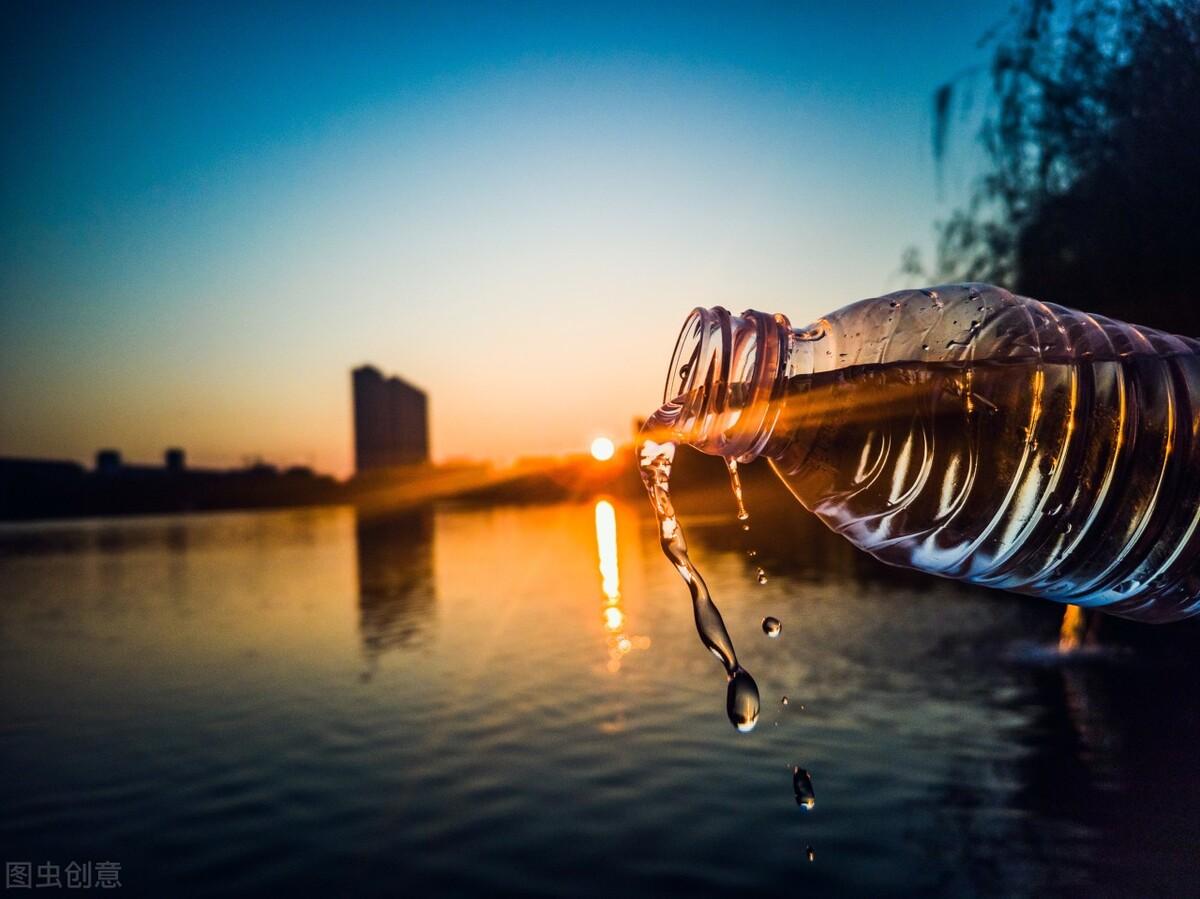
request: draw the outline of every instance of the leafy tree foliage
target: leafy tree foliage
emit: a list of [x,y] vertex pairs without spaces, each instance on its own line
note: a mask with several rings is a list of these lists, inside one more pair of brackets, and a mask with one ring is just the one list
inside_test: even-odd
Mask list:
[[[1025,0],[1006,29],[986,39],[994,48],[990,71],[990,95],[979,135],[989,163],[966,205],[939,224],[936,271],[925,273],[912,250],[905,255],[904,270],[946,280],[975,279],[999,283],[1027,295],[1200,337],[1200,0],[1078,0],[1059,10],[1052,0]],[[970,76],[966,74],[938,88],[934,95],[933,153],[941,165],[956,105],[962,107]]]

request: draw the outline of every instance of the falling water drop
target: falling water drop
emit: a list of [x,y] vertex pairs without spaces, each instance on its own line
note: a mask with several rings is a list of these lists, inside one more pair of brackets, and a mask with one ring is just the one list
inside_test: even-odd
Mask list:
[[789,705],[789,699],[785,694],[781,699],[781,704],[785,706]]
[[811,863],[815,860],[815,852],[812,846],[806,846],[806,855],[807,861]]
[[797,804],[806,810],[811,810],[815,805],[815,795],[810,772],[798,766],[793,766],[793,787]]
[[763,568],[759,567],[756,572],[756,579],[759,585],[764,585],[768,582],[768,578]]
[[749,673],[738,667],[730,678],[727,690],[727,712],[730,720],[738,731],[744,733],[753,730],[757,723],[760,709],[760,699],[757,685]]
[[764,633],[769,637],[776,638],[780,635],[782,628],[781,622],[775,617],[769,616],[762,619],[761,625]]

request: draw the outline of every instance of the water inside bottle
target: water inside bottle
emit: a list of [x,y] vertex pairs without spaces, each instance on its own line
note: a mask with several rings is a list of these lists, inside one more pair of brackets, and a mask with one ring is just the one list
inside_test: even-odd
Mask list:
[[775,431],[783,448],[771,456],[772,466],[796,497],[833,529],[884,562],[1082,605],[1148,602],[1187,576],[1190,563],[1183,550],[1196,528],[1197,481],[1189,472],[1198,456],[1191,434],[1189,390],[1200,381],[1200,361],[1192,354],[1096,360],[995,360],[855,366],[791,379],[784,387],[785,407]]

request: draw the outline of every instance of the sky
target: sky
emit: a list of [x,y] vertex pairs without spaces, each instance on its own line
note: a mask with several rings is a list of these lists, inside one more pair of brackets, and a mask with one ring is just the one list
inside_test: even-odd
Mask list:
[[905,246],[931,247],[934,222],[963,200],[976,167],[967,134],[940,177],[930,151],[932,92],[944,80],[989,61],[977,38],[1007,15],[1008,2],[917,2],[750,4],[527,4],[9,3],[0,43],[0,454],[89,461],[99,447],[117,447],[129,461],[157,461],[166,446],[184,446],[193,465],[236,465],[252,456],[347,475],[353,468],[349,369],[368,361],[429,391],[433,458],[495,460],[584,450],[599,433],[627,439],[633,419],[656,408],[675,338],[688,310],[697,305],[784,312],[798,325],[859,298],[909,286],[897,269]]

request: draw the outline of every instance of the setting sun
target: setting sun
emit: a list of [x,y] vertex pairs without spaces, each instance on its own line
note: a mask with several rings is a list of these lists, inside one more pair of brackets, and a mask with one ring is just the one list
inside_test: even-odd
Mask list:
[[607,461],[611,459],[615,452],[615,446],[612,440],[606,437],[597,437],[591,444],[590,451],[593,458],[598,461]]

